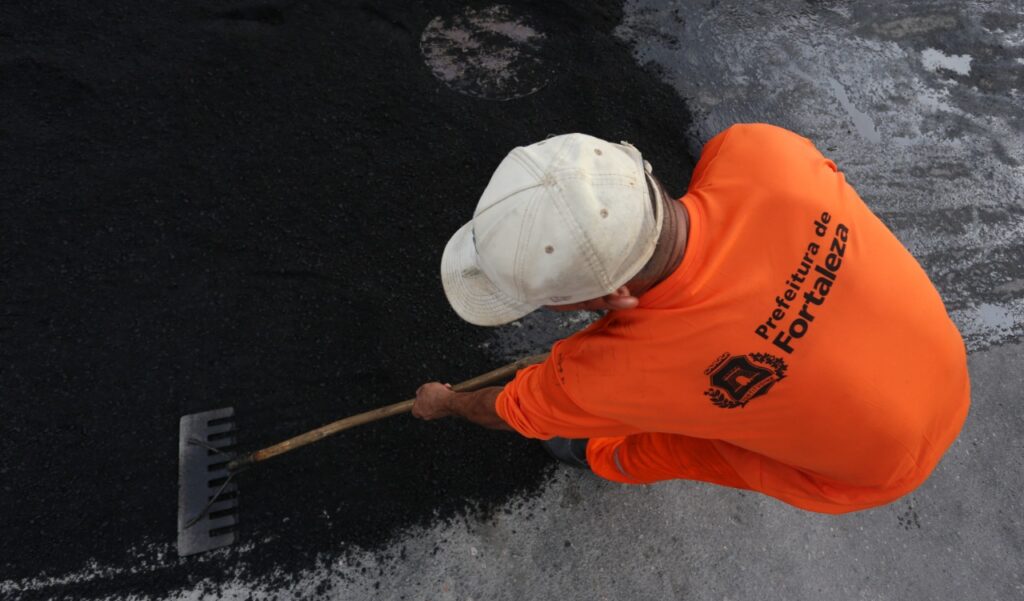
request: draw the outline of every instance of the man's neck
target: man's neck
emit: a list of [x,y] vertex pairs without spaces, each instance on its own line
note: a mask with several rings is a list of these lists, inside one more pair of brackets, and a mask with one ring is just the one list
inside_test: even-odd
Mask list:
[[663,220],[662,233],[652,259],[658,267],[647,281],[634,281],[630,283],[630,289],[639,297],[672,275],[680,265],[684,256],[688,237],[689,217],[685,206],[677,200],[667,200]]
[[684,204],[678,201],[671,202],[672,210],[676,218],[676,233],[673,244],[671,248],[670,257],[666,271],[659,276],[658,284],[676,271],[681,264],[684,257],[688,239],[689,229],[689,217],[688,212]]

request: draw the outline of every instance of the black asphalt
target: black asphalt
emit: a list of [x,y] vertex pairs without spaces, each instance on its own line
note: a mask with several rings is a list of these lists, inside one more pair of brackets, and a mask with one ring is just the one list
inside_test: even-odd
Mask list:
[[[66,0],[47,2],[7,0],[0,5],[0,511],[0,581],[60,575],[89,566],[131,566],[175,540],[178,422],[180,415],[229,405],[236,407],[243,446],[259,447],[358,411],[408,398],[427,379],[457,381],[495,367],[500,361],[479,348],[494,333],[462,323],[448,308],[437,274],[444,243],[469,216],[493,169],[511,147],[578,130],[640,147],[673,193],[682,193],[692,166],[683,137],[690,122],[684,102],[637,64],[611,31],[620,19],[618,2],[523,2],[515,6],[547,35],[548,85],[531,96],[501,103],[462,95],[436,80],[420,55],[419,36],[431,18],[460,11],[460,2],[281,2]],[[450,421],[430,425],[402,415],[274,460],[241,478],[241,540],[254,550],[179,561],[173,568],[55,586],[44,595],[80,598],[164,593],[208,578],[215,584],[232,572],[285,580],[324,554],[340,555],[356,546],[376,550],[408,528],[472,511],[490,512],[498,503],[536,491],[552,464],[536,443]]]

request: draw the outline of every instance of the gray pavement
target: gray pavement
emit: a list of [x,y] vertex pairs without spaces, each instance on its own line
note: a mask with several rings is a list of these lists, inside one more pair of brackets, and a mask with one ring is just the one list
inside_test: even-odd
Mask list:
[[742,2],[630,2],[619,34],[633,45],[638,63],[654,63],[694,112],[695,130],[688,140],[695,152],[703,142],[733,122],[764,121],[790,128],[812,139],[825,155],[834,159],[863,198],[919,260],[935,282],[972,351],[1018,337],[1024,330],[1024,77],[1024,3],[1008,0],[961,3],[881,2],[761,2],[750,6]]

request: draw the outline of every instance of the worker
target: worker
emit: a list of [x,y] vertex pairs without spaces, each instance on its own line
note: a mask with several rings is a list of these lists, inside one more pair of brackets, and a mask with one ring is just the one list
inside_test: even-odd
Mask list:
[[604,315],[583,330],[554,344],[546,361],[520,370],[508,385],[461,393],[435,381],[419,387],[412,413],[425,420],[457,415],[488,428],[511,430],[541,441],[556,458],[613,481],[636,485],[681,478],[756,491],[811,512],[844,513],[889,503],[915,489],[927,478],[960,431],[968,411],[970,394],[964,342],[924,270],[846,181],[842,173],[803,136],[767,124],[739,124],[717,135],[705,145],[685,195],[673,200],[636,148],[580,134],[562,135],[512,150],[496,169],[470,220],[447,243],[440,266],[444,291],[455,312],[473,325],[492,326],[508,323],[539,309],[604,311]]

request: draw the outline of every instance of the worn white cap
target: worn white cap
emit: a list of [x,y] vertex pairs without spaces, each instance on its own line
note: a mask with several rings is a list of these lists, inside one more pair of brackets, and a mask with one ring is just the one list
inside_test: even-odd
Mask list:
[[576,132],[511,150],[495,171],[476,208],[473,219],[457,231],[445,247],[441,267],[443,287],[451,306],[465,320],[476,325],[493,326],[511,322],[545,305],[570,304],[602,297],[628,282],[646,264],[655,250],[663,219],[662,202],[652,202],[646,179],[651,167],[629,143],[615,144]]

